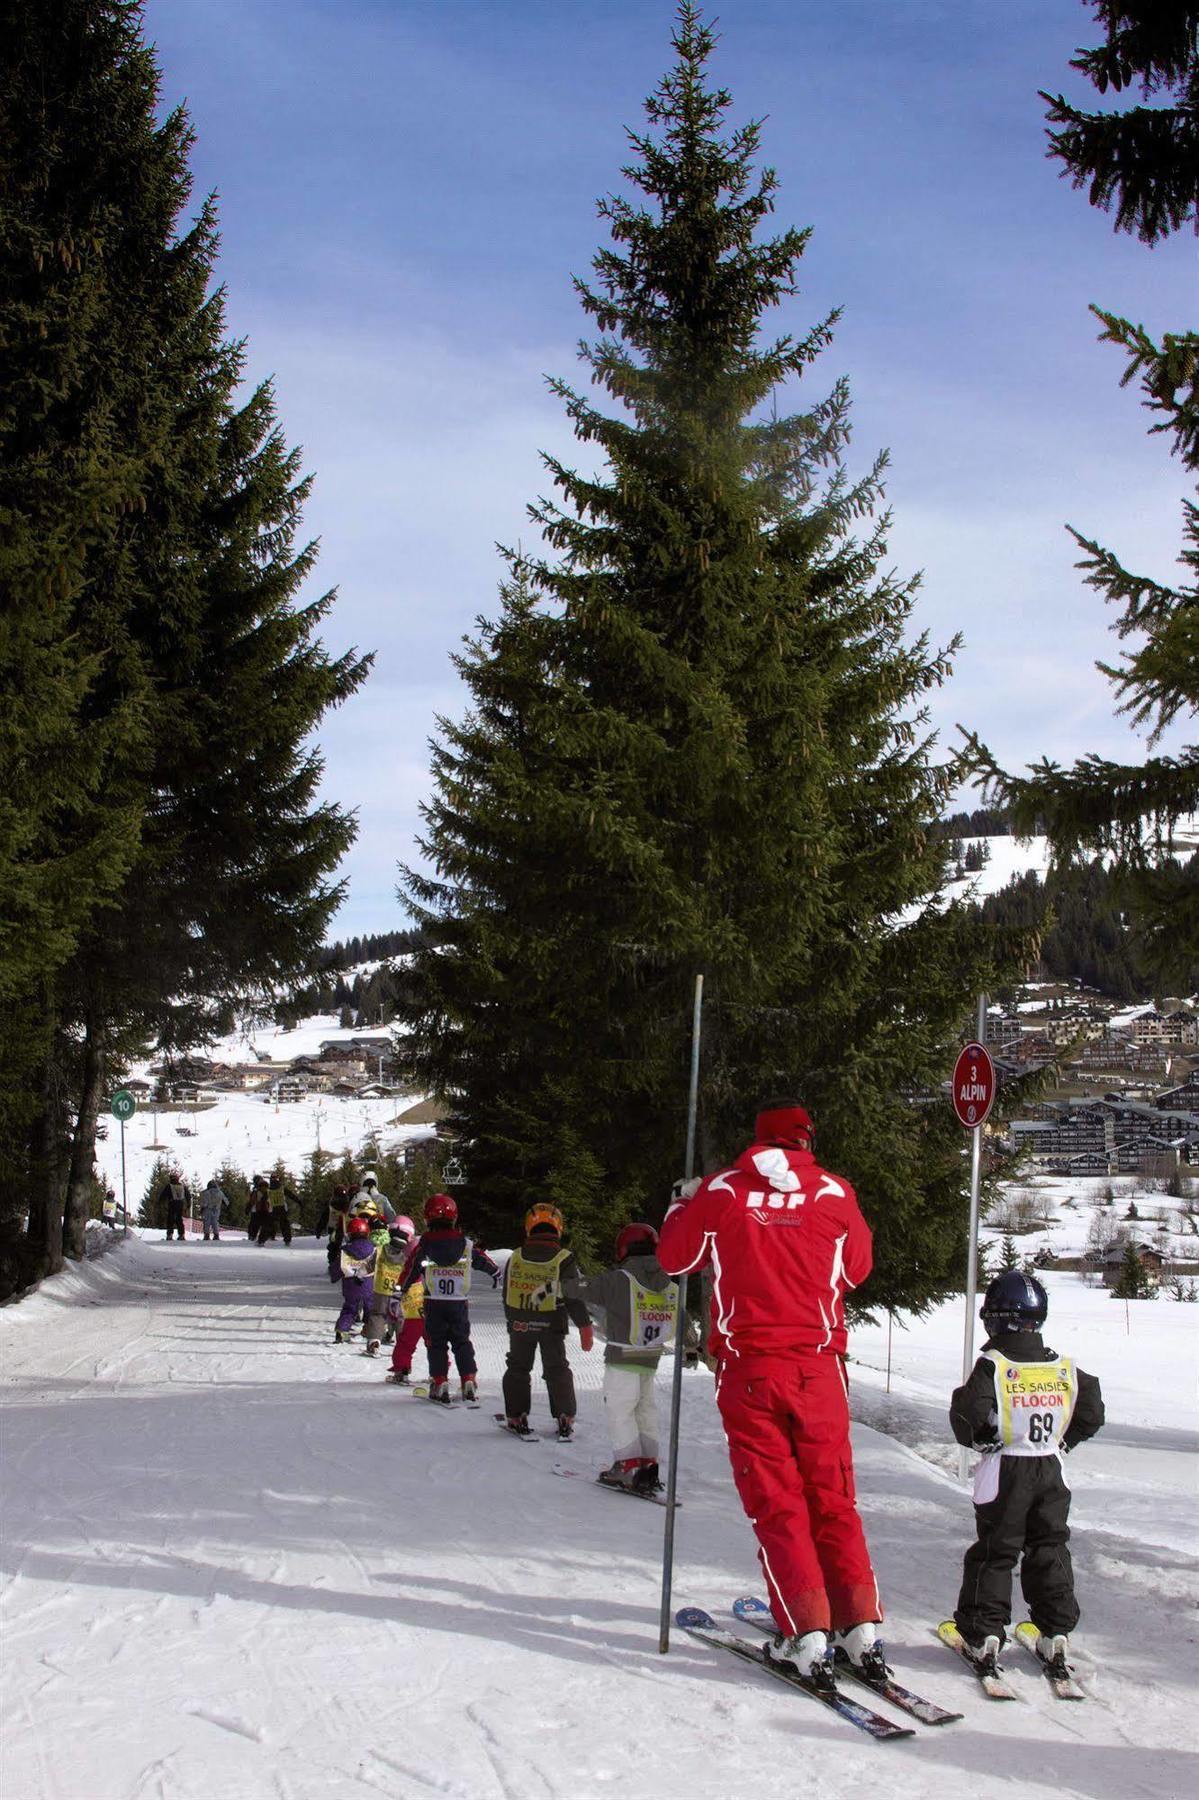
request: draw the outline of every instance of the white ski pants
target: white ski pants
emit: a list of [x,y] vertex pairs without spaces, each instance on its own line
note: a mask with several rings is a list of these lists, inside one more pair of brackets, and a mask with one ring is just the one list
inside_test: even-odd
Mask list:
[[646,1458],[656,1462],[659,1454],[658,1426],[654,1387],[656,1369],[610,1363],[605,1365],[603,1387],[607,1421],[615,1459]]

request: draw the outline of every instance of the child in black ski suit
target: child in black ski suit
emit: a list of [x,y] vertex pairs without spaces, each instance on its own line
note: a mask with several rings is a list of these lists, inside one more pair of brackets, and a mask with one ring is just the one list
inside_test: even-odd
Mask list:
[[535,1203],[526,1215],[524,1243],[512,1254],[503,1273],[503,1293],[509,1345],[503,1382],[505,1417],[511,1430],[527,1434],[532,1372],[540,1349],[542,1372],[560,1438],[571,1438],[577,1405],[573,1377],[566,1351],[569,1319],[577,1326],[583,1351],[590,1352],[594,1341],[590,1314],[580,1295],[581,1274],[573,1254],[562,1246],[563,1217],[558,1208],[548,1203]]
[[955,1622],[968,1650],[980,1665],[995,1667],[1010,1622],[1012,1574],[1019,1560],[1022,1593],[1040,1637],[1036,1650],[1046,1663],[1065,1662],[1068,1636],[1079,1620],[1068,1541],[1069,1490],[1062,1472],[1061,1456],[1095,1434],[1105,1422],[1099,1381],[1045,1345],[1039,1333],[1049,1310],[1046,1290],[1035,1277],[1011,1269],[988,1286],[980,1315],[988,1336],[969,1379],[953,1393],[949,1418],[957,1442],[985,1453],[975,1473],[974,1493],[977,1539],[966,1552]]
[[403,1294],[423,1279],[425,1290],[424,1322],[430,1379],[429,1399],[451,1405],[448,1377],[451,1348],[458,1371],[463,1398],[473,1402],[477,1395],[477,1362],[470,1334],[468,1296],[472,1271],[485,1272],[496,1286],[501,1271],[491,1258],[459,1229],[457,1204],[450,1195],[436,1194],[425,1205],[426,1229],[411,1250],[400,1290]]

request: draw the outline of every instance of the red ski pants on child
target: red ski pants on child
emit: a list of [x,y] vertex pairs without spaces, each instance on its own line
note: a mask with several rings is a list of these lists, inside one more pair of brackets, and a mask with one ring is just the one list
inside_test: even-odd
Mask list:
[[424,1320],[420,1317],[398,1321],[391,1361],[392,1371],[396,1373],[410,1370],[414,1354],[424,1336]]
[[779,1630],[789,1636],[820,1630],[839,1630],[883,1618],[878,1591],[855,1501],[847,1390],[840,1359],[830,1353],[794,1358],[750,1355],[728,1360],[721,1367],[716,1392],[738,1492],[756,1536],[772,1614]]

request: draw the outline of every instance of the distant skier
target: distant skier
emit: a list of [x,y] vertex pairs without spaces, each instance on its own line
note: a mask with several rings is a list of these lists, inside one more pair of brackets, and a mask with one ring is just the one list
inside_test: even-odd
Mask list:
[[264,1242],[267,1233],[273,1230],[269,1187],[265,1176],[255,1175],[252,1179],[251,1189],[247,1205],[247,1239],[255,1243]]
[[204,1241],[219,1241],[221,1210],[228,1205],[228,1199],[215,1176],[212,1176],[200,1196],[203,1237]]
[[578,1326],[583,1351],[592,1350],[593,1330],[589,1313],[580,1293],[581,1276],[573,1253],[562,1247],[563,1217],[557,1206],[538,1202],[526,1213],[523,1245],[511,1254],[503,1274],[503,1294],[509,1341],[503,1388],[505,1415],[511,1430],[527,1433],[532,1371],[540,1348],[542,1372],[560,1439],[570,1438],[577,1407],[573,1377],[566,1352],[569,1319]]
[[375,1262],[378,1253],[370,1240],[366,1220],[352,1217],[348,1223],[346,1240],[340,1252],[340,1266],[342,1274],[342,1305],[335,1327],[335,1342],[340,1343],[352,1334],[359,1320],[367,1316],[370,1308]]
[[1034,1275],[1011,1269],[996,1277],[986,1289],[980,1316],[988,1337],[967,1381],[953,1392],[948,1418],[957,1442],[985,1453],[975,1472],[974,1493],[977,1539],[966,1552],[955,1622],[969,1653],[983,1674],[995,1674],[1011,1615],[1012,1574],[1019,1560],[1022,1592],[1039,1636],[1037,1652],[1053,1674],[1067,1675],[1068,1638],[1079,1620],[1068,1541],[1069,1494],[1060,1458],[1101,1429],[1105,1416],[1099,1381],[1045,1345],[1040,1334],[1048,1312],[1048,1293]]
[[708,1177],[667,1212],[658,1248],[658,1262],[673,1275],[709,1267],[714,1271],[710,1348],[718,1363],[716,1392],[738,1492],[755,1533],[777,1635],[766,1647],[767,1659],[788,1663],[822,1686],[830,1683],[829,1632],[852,1661],[870,1671],[887,1669],[874,1627],[883,1618],[878,1589],[856,1507],[845,1372],[844,1294],[870,1274],[872,1238],[849,1182],[820,1168],[812,1154],[813,1126],[807,1111],[795,1100],[779,1100],[757,1114],[754,1141],[730,1167]]
[[429,1399],[451,1405],[448,1377],[451,1348],[459,1376],[463,1399],[473,1400],[477,1397],[477,1361],[470,1335],[468,1299],[472,1270],[490,1275],[495,1286],[501,1273],[491,1258],[459,1229],[457,1204],[450,1195],[436,1194],[425,1205],[426,1228],[410,1253],[401,1291],[407,1293],[422,1278],[425,1286],[425,1328],[430,1377]]
[[376,1354],[392,1321],[389,1305],[394,1297],[398,1300],[400,1286],[406,1269],[409,1250],[415,1233],[413,1221],[407,1217],[398,1217],[382,1228],[382,1243],[376,1231],[369,1233],[377,1251],[369,1316],[366,1323],[367,1351],[370,1356]]
[[269,1210],[260,1228],[259,1241],[260,1245],[275,1237],[276,1230],[280,1232],[286,1245],[290,1246],[292,1239],[292,1228],[289,1213],[289,1204],[298,1204],[298,1193],[284,1181],[283,1175],[276,1172],[271,1175],[267,1191],[267,1206]]
[[166,1222],[165,1240],[170,1242],[173,1234],[177,1232],[179,1242],[185,1241],[184,1216],[189,1200],[189,1190],[178,1168],[174,1168],[158,1195],[159,1202],[165,1206]]
[[613,1464],[598,1477],[604,1482],[652,1494],[660,1488],[658,1425],[654,1382],[663,1351],[672,1341],[676,1330],[678,1289],[657,1260],[658,1232],[646,1223],[630,1223],[619,1232],[615,1245],[615,1266],[584,1281],[586,1301],[604,1311],[606,1336],[604,1384],[606,1418],[613,1449]]

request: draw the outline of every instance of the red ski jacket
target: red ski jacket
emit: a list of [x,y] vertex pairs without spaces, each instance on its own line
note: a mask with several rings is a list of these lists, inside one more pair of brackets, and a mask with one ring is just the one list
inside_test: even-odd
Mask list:
[[720,1359],[759,1354],[795,1356],[846,1351],[843,1294],[863,1281],[872,1267],[872,1238],[849,1182],[820,1168],[810,1152],[753,1143],[728,1168],[704,1179],[692,1197],[673,1205],[663,1225],[657,1255],[664,1270],[676,1275],[710,1266],[713,1272],[711,1351]]

